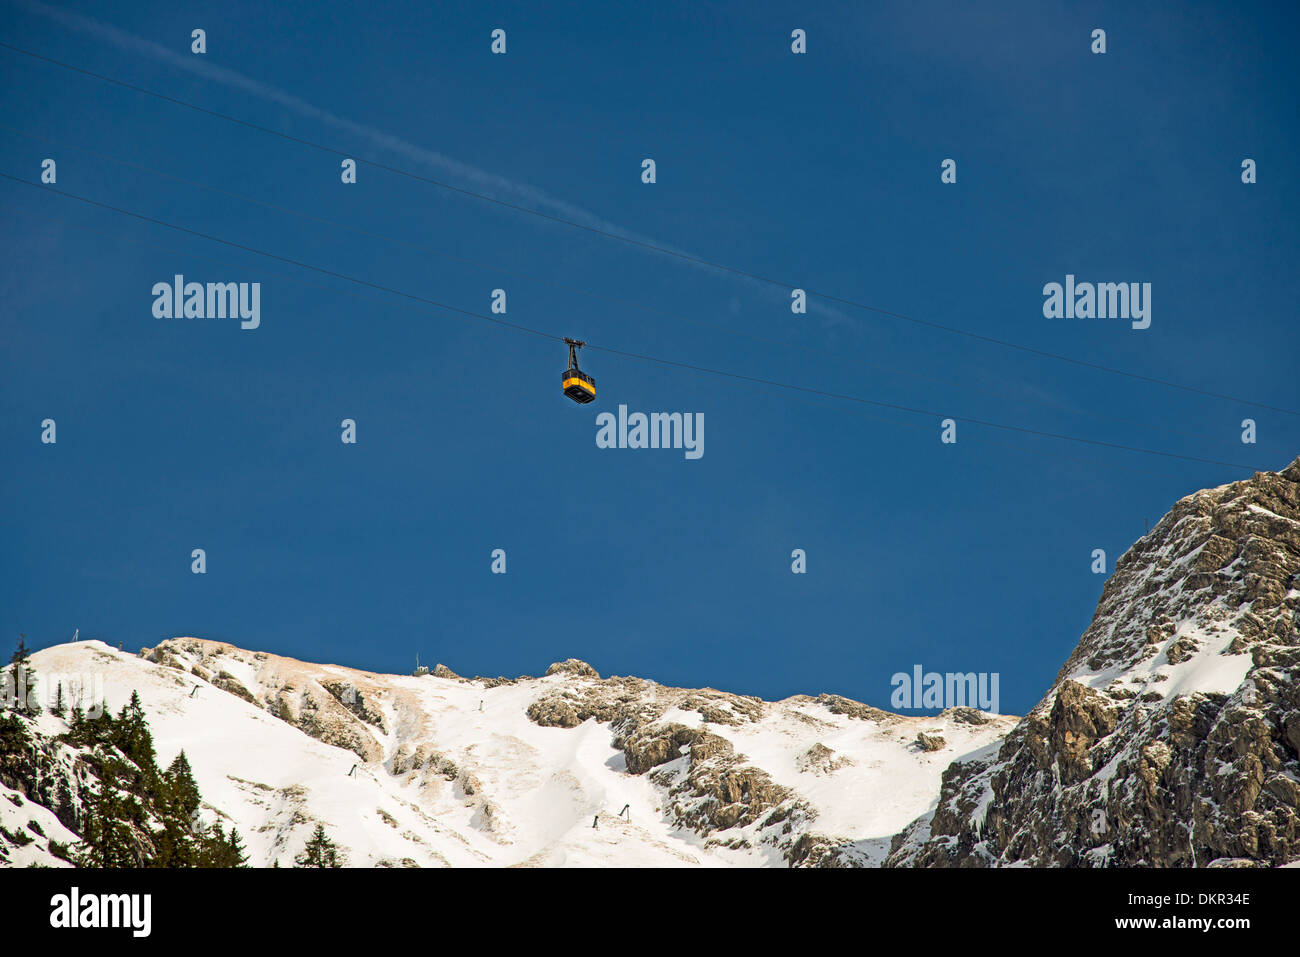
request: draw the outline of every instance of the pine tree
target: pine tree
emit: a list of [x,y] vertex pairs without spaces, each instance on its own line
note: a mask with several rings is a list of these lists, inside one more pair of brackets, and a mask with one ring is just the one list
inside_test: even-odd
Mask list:
[[105,867],[107,856],[105,852],[105,824],[101,816],[104,809],[100,799],[100,793],[96,793],[84,809],[80,834],[81,840],[77,850],[76,859],[77,866],[86,868]]
[[20,781],[29,778],[33,768],[31,753],[34,745],[25,723],[16,715],[0,716],[0,779],[11,781]]
[[[116,720],[107,710],[88,720],[75,708],[71,729],[65,740],[87,750],[85,758],[98,782],[82,809],[82,846],[78,862],[83,867],[193,866],[193,844],[188,821],[180,821],[169,810],[162,778],[155,761],[152,739],[138,695],[133,693],[131,703],[123,708]],[[161,822],[161,829],[155,829],[155,822]]]
[[101,772],[98,786],[84,816],[81,848],[78,857],[78,866],[102,868],[132,867],[136,865],[132,852],[128,802],[118,790],[112,766],[105,765]]
[[78,811],[67,777],[61,774],[56,787],[55,808],[56,817],[66,827],[75,832],[80,831],[80,823]]
[[227,845],[227,866],[233,868],[248,868],[248,855],[236,828],[232,827]]
[[57,686],[56,693],[56,699],[52,709],[53,713],[61,718],[65,716],[66,712],[66,708],[62,682],[60,681]]
[[25,756],[31,747],[32,743],[25,723],[15,715],[11,715],[0,718],[0,756],[13,754]]
[[79,702],[72,707],[69,722],[69,730],[68,737],[72,742],[78,742],[85,733],[85,714]]
[[202,849],[199,855],[197,866],[209,868],[247,868],[247,855],[241,839],[236,828],[232,828],[228,838],[219,820],[214,823],[208,834],[202,838]]
[[101,709],[93,718],[84,714],[78,705],[74,712],[74,724],[69,736],[71,743],[82,747],[91,748],[101,744],[115,745],[118,733],[112,714],[106,709]]
[[226,839],[223,826],[220,821],[216,821],[201,839],[197,859],[196,866],[206,868],[219,868],[224,866],[224,856],[226,845]]
[[170,800],[184,820],[191,821],[200,808],[201,802],[200,793],[184,750],[182,750],[167,769],[165,778],[169,791]]
[[[201,866],[203,854],[202,842],[196,838],[191,817],[180,812],[171,799],[170,791],[155,794],[155,805],[163,828],[153,834],[155,853],[150,863],[151,867],[177,868]],[[166,788],[165,779],[160,779],[160,790]]]
[[155,753],[151,735],[138,692],[133,690],[129,703],[122,708],[117,719],[117,734],[113,743],[147,776],[155,767]]
[[[65,783],[60,789],[58,804],[61,821],[74,819],[82,839],[76,862],[81,867],[247,867],[248,854],[236,829],[227,835],[220,821],[205,829],[198,815],[203,801],[185,751],[180,751],[165,772],[158,768],[152,734],[138,693],[133,693],[129,703],[115,716],[106,710],[89,719],[77,703],[72,707],[69,731],[62,739],[85,751],[81,758],[91,769],[97,785],[85,787],[79,814]],[[322,833],[323,842],[313,850],[313,858],[326,862],[317,866],[336,866],[337,850]],[[25,734],[25,724],[15,716],[11,723]],[[1,744],[8,723],[0,723]]]
[[337,868],[341,867],[337,845],[329,839],[322,825],[318,823],[303,852],[295,858],[295,868]]
[[20,634],[20,640],[14,653],[11,658],[9,671],[17,696],[14,709],[35,715],[41,712],[37,690],[37,674],[30,661],[30,650],[25,642],[25,634]]

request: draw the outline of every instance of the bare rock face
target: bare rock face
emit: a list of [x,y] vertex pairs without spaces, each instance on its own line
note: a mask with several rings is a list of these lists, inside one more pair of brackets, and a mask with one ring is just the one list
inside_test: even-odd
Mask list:
[[1258,473],[1250,479],[1187,496],[1121,558],[1101,597],[1095,617],[1044,699],[1015,727],[1000,746],[954,764],[945,772],[938,807],[894,838],[887,866],[1205,866],[1276,865],[1300,859],[1300,586],[1300,465],[1300,459],[1281,473]]
[[943,749],[946,745],[945,739],[940,735],[923,732],[919,732],[917,736],[917,743],[922,750],[929,752],[935,752]]
[[[569,684],[547,691],[527,708],[527,716],[537,724],[550,727],[575,727],[592,717],[603,723],[616,721],[631,716],[639,718],[663,712],[653,704],[653,683],[630,677]],[[652,700],[646,703],[642,700],[645,691],[651,691]]]
[[876,722],[886,722],[898,719],[898,715],[838,695],[828,694],[822,694],[817,697],[817,702],[825,706],[833,713]]
[[[718,735],[677,724],[655,724],[614,741],[625,752],[630,773],[644,773],[653,769],[651,779],[666,789],[674,815],[680,825],[704,835],[749,826],[793,800],[792,792],[774,783],[766,772],[747,763],[728,740]],[[791,810],[787,807],[785,813],[769,815],[765,824],[776,824],[784,820]]]
[[381,734],[386,731],[382,714],[368,705],[364,692],[349,683],[338,681],[322,681],[321,686],[347,710],[364,722],[379,730]]
[[[706,729],[709,723],[736,728],[762,719],[766,705],[761,699],[706,689],[675,689],[633,677],[600,678],[590,666],[572,659],[549,668],[548,674],[562,673],[592,680],[566,684],[542,694],[527,709],[528,718],[543,726],[572,728],[591,718],[610,725],[613,745],[623,753],[628,773],[647,775],[666,792],[666,806],[677,825],[706,837],[706,845],[745,849],[757,840],[782,848],[787,857],[795,843],[790,820],[808,818],[806,808],[789,789],[776,784],[768,773],[752,765],[727,739]],[[665,717],[670,710],[698,713],[705,727],[693,727]],[[867,707],[841,698],[845,706]]]
[[[688,727],[677,722],[638,728],[631,733],[615,738],[615,746],[623,751],[628,771],[633,774],[641,774],[688,754],[698,745],[702,756],[705,749],[706,733]],[[720,750],[718,743],[721,739],[714,739],[710,745],[711,754]],[[621,723],[636,726],[636,721]]]
[[214,677],[210,679],[211,683],[218,688],[253,704],[257,704],[255,697],[241,682],[227,671],[222,670]]
[[835,750],[819,742],[813,745],[796,760],[796,766],[799,770],[821,775],[830,774],[845,767],[850,767],[857,763],[850,756],[837,754]]
[[944,710],[940,716],[950,718],[954,721],[975,726],[981,726],[987,724],[991,719],[985,713],[974,707],[960,706]]
[[544,675],[549,676],[559,674],[569,674],[593,678],[599,680],[600,676],[592,666],[578,659],[571,658],[561,662],[552,663],[547,669]]

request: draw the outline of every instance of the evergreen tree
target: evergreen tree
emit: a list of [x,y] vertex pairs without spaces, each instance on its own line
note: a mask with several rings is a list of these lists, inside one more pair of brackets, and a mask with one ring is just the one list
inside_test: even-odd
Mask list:
[[312,836],[302,853],[295,858],[295,868],[341,868],[337,846],[327,835],[322,825],[318,823]]
[[78,741],[85,733],[85,714],[79,702],[72,707],[69,722],[69,729],[68,738],[74,742]]
[[223,826],[219,820],[212,825],[207,834],[201,838],[195,866],[206,868],[219,868],[225,866],[223,862],[226,839]]
[[11,755],[25,756],[32,746],[32,742],[26,724],[15,715],[0,717],[0,756]]
[[80,831],[80,823],[78,810],[67,777],[60,774],[56,788],[55,805],[56,818],[66,827],[75,832]]
[[[137,695],[133,695],[133,706],[124,707],[117,720],[106,710],[94,718],[84,719],[74,710],[73,728],[64,739],[86,751],[83,757],[97,783],[83,803],[81,832],[83,840],[78,864],[90,867],[147,867],[163,862],[165,866],[185,866],[186,827],[168,827],[169,816],[158,785],[160,776],[154,760],[152,740]],[[162,830],[155,830],[152,823],[162,821]]]
[[176,868],[201,866],[202,848],[196,839],[190,817],[177,814],[176,808],[170,804],[165,796],[159,795],[158,807],[162,828],[154,834],[155,853],[149,863],[150,867]]
[[27,779],[32,771],[31,753],[34,745],[25,722],[16,715],[0,716],[0,779],[15,782]]
[[31,714],[39,714],[41,710],[36,690],[37,682],[37,674],[30,660],[30,650],[25,642],[25,634],[20,634],[20,640],[10,662],[9,674],[17,696],[14,702],[14,710],[25,711]]
[[82,712],[79,733],[70,736],[72,743],[83,747],[92,748],[102,744],[115,746],[117,735],[115,723],[112,715],[107,709],[103,709],[93,717],[86,716]]
[[247,867],[247,855],[237,830],[233,827],[228,837],[219,821],[214,823],[210,831],[202,840],[202,848],[197,866],[213,868],[238,868]]
[[81,847],[78,857],[78,866],[101,868],[129,867],[134,865],[129,827],[125,819],[126,803],[118,790],[113,769],[107,764],[101,772],[98,786],[84,816]]
[[[79,814],[65,781],[58,793],[59,817],[83,836],[76,863],[83,867],[111,868],[116,867],[247,867],[248,854],[236,829],[227,834],[219,821],[206,830],[199,817],[202,798],[186,754],[182,750],[164,772],[158,768],[152,734],[138,693],[133,693],[129,702],[115,716],[106,710],[89,719],[77,703],[72,709],[68,732],[62,739],[82,750],[81,760],[90,768],[96,785],[83,787]],[[337,866],[337,850],[322,832],[311,859],[325,862],[315,866]],[[16,717],[0,723],[0,754],[8,738],[26,734],[25,724]],[[12,724],[18,731],[7,732]]]
[[183,749],[167,769],[165,779],[170,795],[171,802],[185,821],[190,822],[201,806],[200,792]]
[[227,845],[228,850],[227,855],[228,862],[226,866],[234,868],[246,868],[248,864],[248,855],[236,828],[232,827]]
[[60,681],[57,686],[56,693],[56,699],[52,709],[53,713],[61,718],[65,716],[66,712],[66,708],[62,682]]
[[112,743],[148,777],[150,771],[156,771],[154,746],[138,691],[133,691],[129,702],[119,713],[116,724],[117,735]]

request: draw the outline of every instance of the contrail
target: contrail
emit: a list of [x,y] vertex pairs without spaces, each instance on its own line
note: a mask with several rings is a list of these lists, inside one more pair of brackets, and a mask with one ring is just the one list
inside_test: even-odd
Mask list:
[[104,22],[34,0],[19,0],[29,9],[71,28],[107,41],[121,48],[145,55],[217,83],[243,91],[368,141],[379,147],[485,187],[525,199],[590,225],[609,230],[618,230],[617,226],[582,208],[552,196],[542,190],[487,172],[438,152],[421,147],[379,129],[355,122],[324,109],[288,92],[230,69],[215,65],[201,57],[182,55],[167,47],[135,35]]
[[[247,93],[367,141],[380,148],[474,184],[485,192],[507,195],[548,210],[555,215],[689,258],[702,258],[654,238],[630,232],[590,211],[554,196],[539,188],[486,171],[436,151],[424,148],[385,131],[359,123],[321,108],[291,93],[231,69],[215,65],[201,57],[182,55],[167,47],[120,29],[108,23],[35,0],[18,0],[30,11],[57,21],[65,26],[202,77],[206,79]],[[817,302],[810,297],[807,307],[840,324],[859,326],[837,308]],[[746,285],[768,289],[768,285],[740,276]]]

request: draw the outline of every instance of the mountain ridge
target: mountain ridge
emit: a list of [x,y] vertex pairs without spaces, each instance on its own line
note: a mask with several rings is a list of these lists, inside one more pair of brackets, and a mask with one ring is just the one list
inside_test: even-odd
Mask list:
[[[705,688],[675,688],[637,677],[605,677],[577,658],[553,663],[541,677],[464,678],[444,666],[405,677],[302,661],[199,638],[172,638],[132,655],[91,640],[52,647],[31,656],[39,674],[100,674],[111,710],[138,692],[165,763],[184,747],[203,795],[202,820],[240,829],[254,865],[288,864],[318,824],[330,831],[350,864],[361,866],[1195,866],[1294,865],[1300,860],[1300,465],[1300,458],[1285,469],[1186,495],[1116,562],[1090,623],[1040,702],[1021,719],[954,707],[930,718],[899,715],[836,695],[795,695],[777,702]],[[37,739],[28,767],[0,761],[0,864],[66,866],[78,809],[97,787],[83,755],[67,743],[67,721],[47,713],[19,718]]]
[[1188,866],[1254,863],[1285,864],[1300,858],[1300,470],[1299,458],[1285,469],[1186,495],[1115,564],[1090,625],[1042,699],[1012,730],[995,753],[953,764],[945,773],[938,806],[897,836],[886,866]]
[[[110,711],[139,691],[164,764],[184,747],[204,798],[204,818],[239,826],[254,865],[288,864],[318,822],[328,829],[354,864],[386,866],[615,864],[722,866],[819,864],[830,847],[842,862],[869,864],[883,860],[893,834],[931,802],[943,767],[954,754],[994,741],[1015,719],[956,708],[931,718],[896,715],[834,695],[798,695],[776,702],[708,689],[674,688],[636,677],[603,678],[582,661],[556,662],[543,677],[479,678],[385,675],[334,665],[319,665],[198,638],[175,638],[132,655],[93,641],[57,646],[31,656],[38,673],[48,676],[103,672]],[[67,724],[48,712],[31,721],[54,771],[73,780],[78,757],[57,740]],[[917,742],[922,733],[941,744],[932,752]],[[52,784],[36,780],[28,791],[50,793]]]

